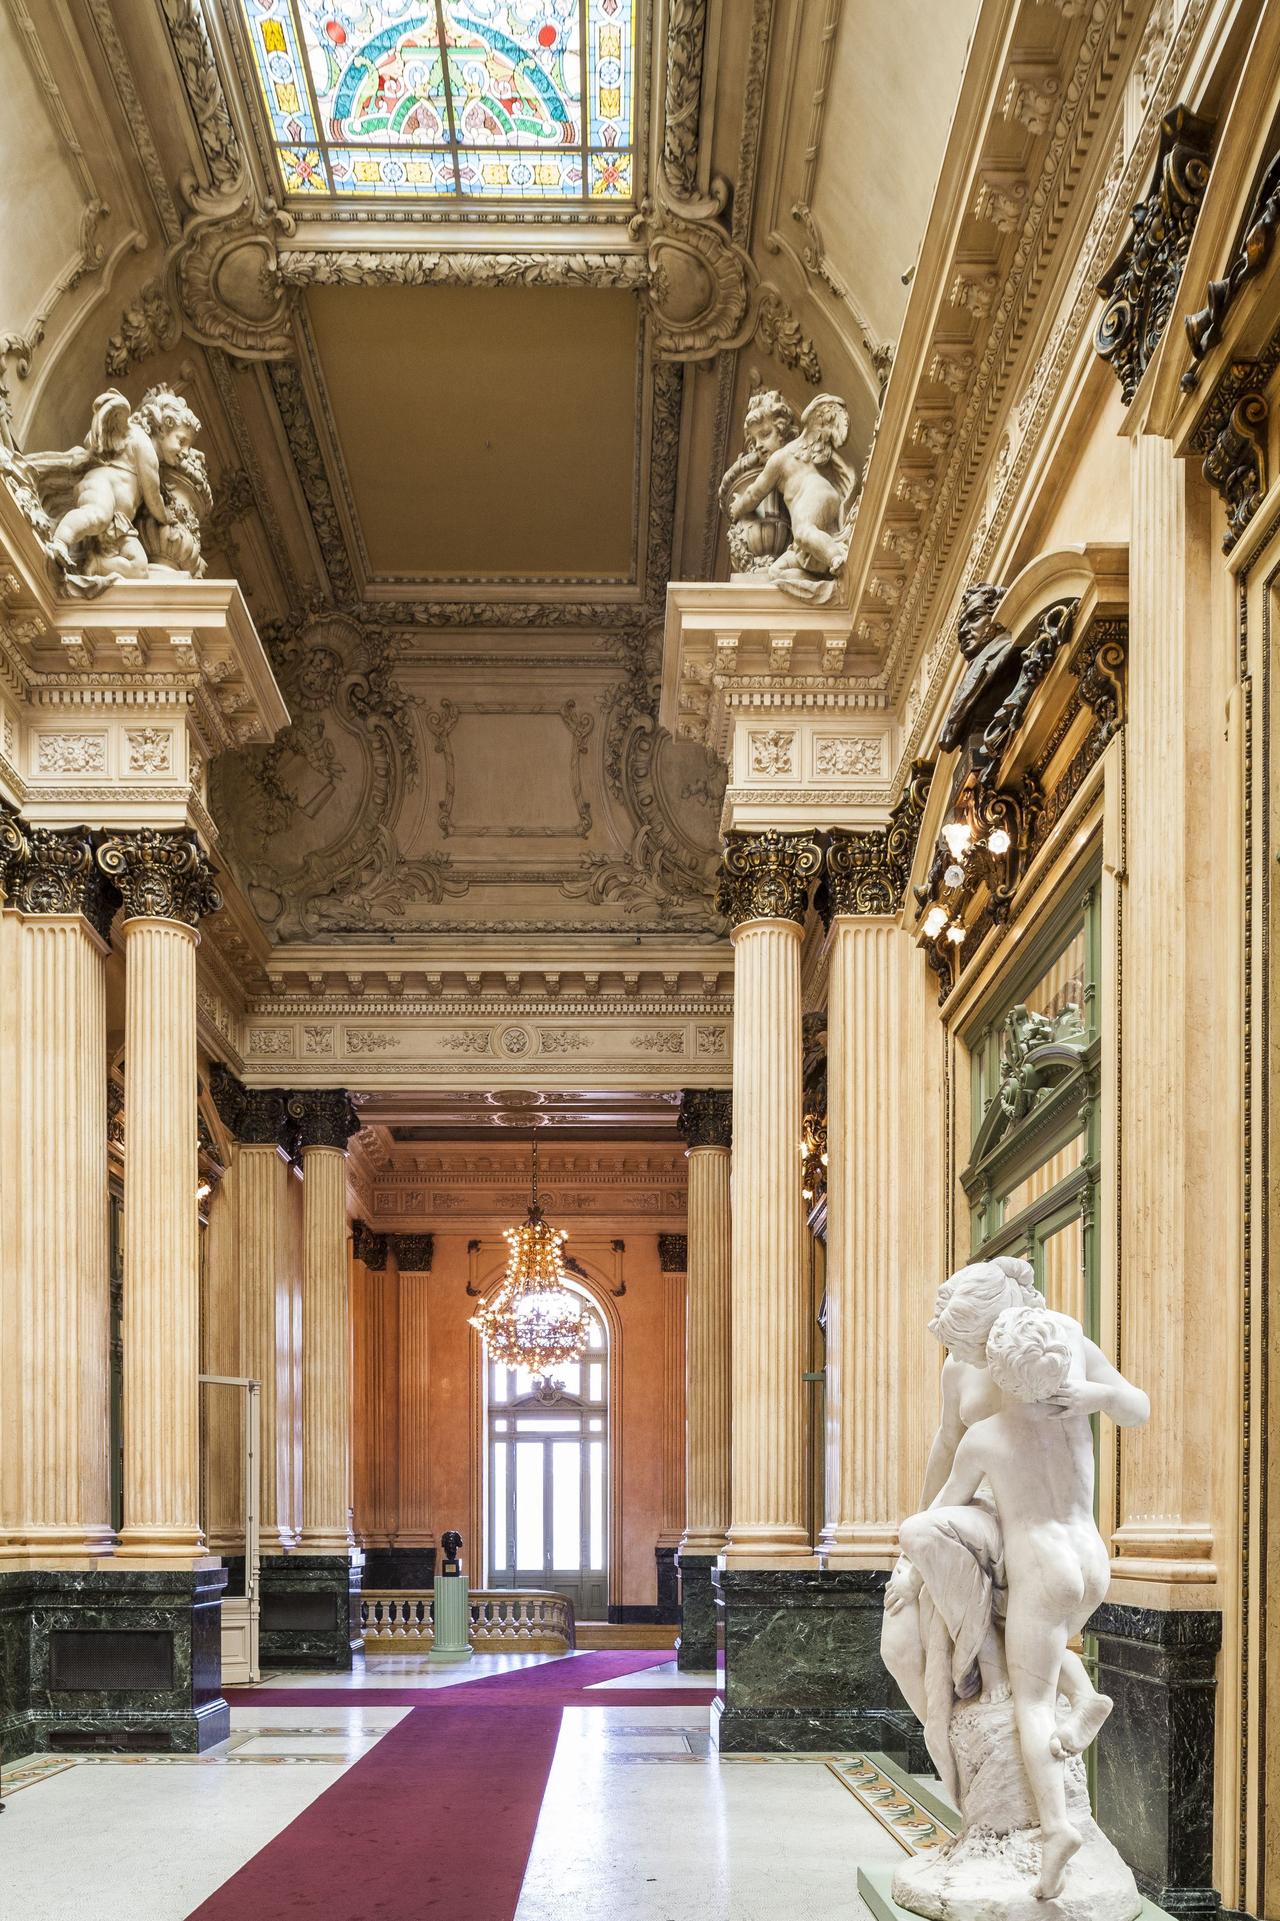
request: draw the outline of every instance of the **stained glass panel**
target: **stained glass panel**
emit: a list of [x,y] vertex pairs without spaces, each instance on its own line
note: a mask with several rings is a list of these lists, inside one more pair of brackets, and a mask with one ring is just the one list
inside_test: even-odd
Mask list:
[[239,0],[287,195],[337,194],[400,199],[629,200],[634,197],[635,0]]

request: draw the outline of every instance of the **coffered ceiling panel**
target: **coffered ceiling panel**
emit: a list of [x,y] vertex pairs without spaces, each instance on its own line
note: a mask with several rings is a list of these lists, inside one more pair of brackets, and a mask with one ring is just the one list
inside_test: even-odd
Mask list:
[[630,292],[575,288],[508,288],[499,293],[476,287],[313,288],[305,300],[333,429],[372,577],[385,580],[428,577],[483,580],[634,579],[634,513],[639,305]]

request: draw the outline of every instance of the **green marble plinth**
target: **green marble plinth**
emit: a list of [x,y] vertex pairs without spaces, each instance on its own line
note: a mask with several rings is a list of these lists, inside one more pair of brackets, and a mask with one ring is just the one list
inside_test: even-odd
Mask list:
[[468,1583],[462,1574],[437,1575],[434,1583],[433,1640],[427,1659],[434,1663],[459,1663],[469,1661],[473,1653],[470,1641],[470,1606]]
[[65,1751],[200,1752],[228,1737],[230,1712],[221,1691],[220,1612],[226,1573],[220,1566],[190,1572],[117,1569],[109,1564],[102,1569],[13,1571],[0,1574],[0,1756]]
[[676,1558],[680,1577],[680,1634],[676,1644],[677,1666],[684,1671],[713,1672],[718,1664],[718,1626],[715,1594],[712,1585],[712,1573],[718,1558],[714,1555],[689,1554],[681,1550]]
[[722,1752],[881,1750],[908,1767],[924,1769],[929,1765],[920,1726],[882,1663],[879,1644],[887,1573],[857,1571],[716,1569],[711,1577],[723,1630],[725,1675],[719,1709],[712,1721],[714,1736]]
[[264,1668],[350,1670],[353,1654],[363,1647],[360,1611],[362,1556],[310,1555],[294,1553],[264,1557],[261,1563],[260,1661]]

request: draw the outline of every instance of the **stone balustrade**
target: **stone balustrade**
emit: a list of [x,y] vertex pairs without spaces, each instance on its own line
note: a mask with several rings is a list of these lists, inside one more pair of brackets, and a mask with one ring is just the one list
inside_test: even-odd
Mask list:
[[[572,1603],[567,1597],[544,1590],[470,1590],[471,1643],[477,1652],[567,1652],[575,1647],[575,1621]],[[365,1590],[360,1604],[365,1652],[427,1651],[434,1639],[434,1596],[431,1590]]]

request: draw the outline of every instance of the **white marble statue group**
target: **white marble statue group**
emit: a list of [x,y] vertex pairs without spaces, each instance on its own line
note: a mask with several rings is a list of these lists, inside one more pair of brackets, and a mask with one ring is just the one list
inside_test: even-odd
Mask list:
[[1108,1590],[1109,1556],[1094,1517],[1094,1412],[1131,1427],[1148,1419],[1148,1397],[1120,1376],[1072,1317],[1048,1310],[1025,1260],[1004,1256],[966,1266],[942,1284],[930,1328],[945,1347],[942,1420],[929,1457],[920,1512],[902,1522],[901,1557],[887,1588],[882,1644],[884,1662],[921,1723],[939,1778],[963,1817],[956,1840],[911,1859],[894,1877],[897,1904],[938,1921],[1030,1921],[1049,1912],[1076,1921],[1134,1921],[1142,1906],[1132,1874],[1092,1820],[1082,1756],[1112,1710],[1070,1645]]

